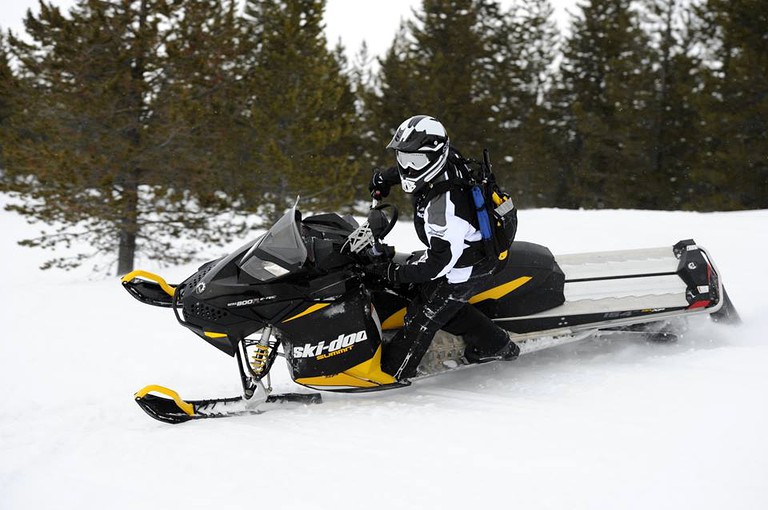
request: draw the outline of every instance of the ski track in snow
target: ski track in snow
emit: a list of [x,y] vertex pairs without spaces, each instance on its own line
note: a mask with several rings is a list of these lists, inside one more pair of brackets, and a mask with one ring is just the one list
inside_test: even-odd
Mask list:
[[[0,412],[0,509],[55,508],[323,508],[350,507],[414,509],[438,508],[645,509],[759,509],[768,508],[768,375],[768,322],[759,261],[768,244],[768,211],[701,213],[630,211],[573,211],[545,209],[520,211],[519,239],[548,245],[555,254],[670,245],[691,237],[709,250],[745,323],[735,328],[698,320],[677,344],[649,344],[631,337],[592,340],[531,354],[514,362],[492,364],[424,380],[409,388],[363,395],[323,394],[323,405],[289,407],[254,416],[168,426],[150,419],[133,403],[132,393],[148,383],[164,384],[189,399],[239,394],[235,362],[178,326],[170,311],[143,306],[125,293],[116,278],[93,275],[87,270],[40,272],[35,268],[51,254],[16,246],[15,241],[37,231],[12,213],[0,212],[4,281],[0,303],[0,381],[4,390]],[[272,372],[275,391],[306,391],[291,382],[283,360],[277,360]],[[392,235],[401,251],[420,247],[410,224],[400,223]],[[192,272],[197,265],[162,269],[146,262],[140,266],[176,282]]]

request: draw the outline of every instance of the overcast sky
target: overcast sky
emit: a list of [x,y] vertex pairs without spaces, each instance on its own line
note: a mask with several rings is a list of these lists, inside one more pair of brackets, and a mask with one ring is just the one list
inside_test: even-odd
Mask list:
[[[411,8],[421,5],[421,0],[327,0],[326,15],[326,34],[330,43],[334,44],[340,39],[350,54],[356,53],[363,40],[367,41],[371,55],[382,55],[388,48],[402,19],[411,17]],[[22,20],[27,10],[31,8],[35,12],[39,11],[38,0],[0,0],[0,26],[5,30],[10,29],[18,33],[23,30]],[[576,0],[552,0],[552,4],[555,8],[557,21],[561,28],[567,24],[568,17],[566,10],[575,10]],[[75,4],[75,0],[52,0],[52,3],[66,10]],[[511,4],[510,0],[501,0],[502,5]]]

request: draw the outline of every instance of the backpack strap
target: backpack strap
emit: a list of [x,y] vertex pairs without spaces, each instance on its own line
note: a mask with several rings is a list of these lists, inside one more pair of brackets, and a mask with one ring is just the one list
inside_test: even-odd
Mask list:
[[452,164],[447,166],[447,179],[437,182],[428,184],[427,189],[419,200],[422,203],[427,203],[435,197],[456,188],[469,192],[472,184],[470,178],[469,171],[463,168],[467,161],[456,151],[452,149],[449,155],[449,160]]
[[423,195],[421,199],[422,203],[427,203],[437,196],[450,191],[453,187],[458,185],[451,180],[447,180],[432,184],[429,184],[429,188]]

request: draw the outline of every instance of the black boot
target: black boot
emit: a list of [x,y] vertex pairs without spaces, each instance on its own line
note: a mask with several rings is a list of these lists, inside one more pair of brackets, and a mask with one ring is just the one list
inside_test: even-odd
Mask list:
[[519,355],[520,351],[519,346],[512,341],[510,339],[507,344],[494,353],[488,354],[481,352],[472,347],[468,347],[465,351],[465,357],[469,363],[475,364],[484,363],[497,360],[515,360]]

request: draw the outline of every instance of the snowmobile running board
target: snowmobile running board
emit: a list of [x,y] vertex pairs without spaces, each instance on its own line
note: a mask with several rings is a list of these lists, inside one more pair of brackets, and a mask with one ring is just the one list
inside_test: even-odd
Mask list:
[[273,395],[268,395],[264,398],[250,400],[241,396],[237,397],[201,400],[183,400],[176,391],[157,385],[150,385],[137,392],[134,397],[138,405],[151,417],[163,422],[175,424],[197,419],[226,417],[259,414],[275,407],[290,403],[305,404],[318,404],[322,402],[322,396],[317,393],[292,393]]

